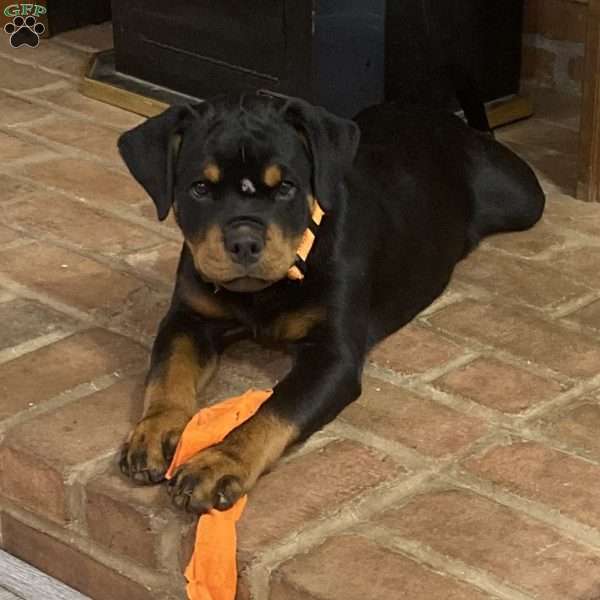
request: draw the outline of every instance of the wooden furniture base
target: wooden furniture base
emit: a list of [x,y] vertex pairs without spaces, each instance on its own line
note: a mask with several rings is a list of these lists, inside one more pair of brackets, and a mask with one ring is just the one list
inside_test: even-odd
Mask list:
[[116,71],[115,67],[113,50],[106,50],[95,55],[81,84],[81,92],[88,97],[113,105],[134,113],[149,117],[157,115],[172,104],[197,103],[200,99],[173,91],[141,80],[124,75]]
[[520,120],[530,117],[533,113],[533,102],[529,96],[519,95],[514,96],[496,101],[491,102],[486,104],[486,110],[489,122],[492,129]]
[[[110,50],[96,54],[81,85],[81,90],[84,95],[147,117],[153,116],[163,111],[171,104],[196,103],[202,99],[172,91],[143,81],[123,75],[115,70],[114,59],[114,51]],[[509,98],[491,102],[486,105],[489,120],[493,128],[531,116],[533,109],[530,98],[523,96],[516,95]]]

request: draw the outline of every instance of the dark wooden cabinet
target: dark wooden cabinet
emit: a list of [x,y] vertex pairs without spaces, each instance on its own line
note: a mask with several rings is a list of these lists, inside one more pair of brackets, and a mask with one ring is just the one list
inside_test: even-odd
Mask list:
[[264,88],[281,93],[300,96],[346,115],[351,115],[364,106],[384,100],[384,40],[385,0],[326,1],[290,0],[254,0],[250,2],[235,0],[175,0],[167,3],[160,0],[113,0],[113,22],[115,34],[115,64],[117,71],[196,97],[205,97],[224,92]]
[[193,97],[202,98],[221,93],[266,88],[275,92],[303,97],[342,115],[351,116],[363,107],[388,99],[410,97],[451,108],[454,90],[435,80],[441,66],[458,66],[475,81],[485,100],[492,100],[516,93],[519,86],[523,0],[253,0],[247,3],[236,0],[112,0],[115,41],[115,67],[117,72]]
[[46,26],[46,37],[56,35],[60,33],[93,24],[98,24],[111,19],[111,5],[110,0],[86,0],[82,2],[76,2],[72,0],[49,0],[40,3],[46,7],[47,12],[42,20]]

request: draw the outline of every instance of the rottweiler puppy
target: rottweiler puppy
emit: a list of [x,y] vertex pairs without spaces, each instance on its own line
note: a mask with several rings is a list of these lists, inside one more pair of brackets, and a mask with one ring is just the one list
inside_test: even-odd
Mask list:
[[172,208],[184,239],[171,306],[160,325],[146,382],[144,414],[124,445],[120,461],[121,470],[139,484],[162,482],[182,430],[202,402],[202,389],[217,370],[218,356],[237,334],[289,343],[294,352],[294,366],[254,417],[228,435],[222,443],[195,456],[175,474],[168,486],[175,505],[195,513],[229,508],[285,450],[327,423],[361,394],[361,374],[367,352],[380,340],[402,327],[444,291],[455,265],[487,234],[530,228],[543,213],[544,195],[532,170],[511,151],[453,115],[433,110],[382,105],[365,110],[354,121],[341,118],[302,100],[255,93],[219,98],[193,106],[175,106],[120,136],[119,150],[130,171],[154,201],[159,219],[165,219]]

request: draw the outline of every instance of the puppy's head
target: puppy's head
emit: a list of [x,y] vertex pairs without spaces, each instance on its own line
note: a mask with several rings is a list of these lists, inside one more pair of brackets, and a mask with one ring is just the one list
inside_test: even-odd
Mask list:
[[356,125],[298,99],[285,100],[268,96],[250,95],[234,98],[227,97],[193,106],[173,107],[121,136],[119,143],[120,152],[131,173],[144,187],[154,201],[159,219],[165,219],[172,206],[199,275],[206,280],[233,291],[246,292],[257,291],[285,277],[294,260],[301,238],[308,224],[316,196],[326,212],[335,210],[336,189],[346,170],[351,166],[358,144],[359,132]]

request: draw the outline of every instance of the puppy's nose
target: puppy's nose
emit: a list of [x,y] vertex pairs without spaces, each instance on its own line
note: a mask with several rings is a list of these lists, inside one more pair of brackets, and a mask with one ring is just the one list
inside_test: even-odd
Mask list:
[[241,224],[227,229],[224,234],[224,241],[225,247],[234,261],[243,265],[249,265],[257,262],[264,248],[265,243],[263,232],[258,228],[252,225]]

